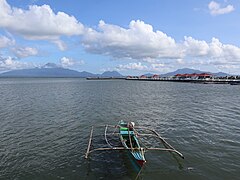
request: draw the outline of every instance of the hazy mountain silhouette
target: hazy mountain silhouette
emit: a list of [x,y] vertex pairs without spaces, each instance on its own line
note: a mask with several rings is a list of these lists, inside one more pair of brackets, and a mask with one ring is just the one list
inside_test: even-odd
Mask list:
[[186,68],[181,68],[183,69],[178,69],[175,71],[164,74],[161,74],[161,77],[166,77],[173,76],[177,74],[189,74],[198,73],[196,74],[205,73],[209,73],[214,75],[215,76],[229,76],[231,75],[223,72],[214,73],[203,71],[198,70],[194,69]]
[[53,63],[48,63],[40,67],[33,68],[29,69],[26,69],[14,70],[0,74],[0,77],[84,77],[82,78],[89,77],[123,77],[121,74],[115,71],[109,71],[105,72],[102,74],[95,74],[85,71],[80,72],[78,71],[65,68]]
[[[116,71],[108,71],[104,72],[101,74],[96,74],[85,71],[80,72],[78,71],[65,68],[53,63],[48,63],[40,67],[32,68],[30,69],[26,69],[14,70],[0,74],[0,77],[80,77],[84,78],[89,77],[124,77],[123,75]],[[159,75],[162,77],[166,77],[173,76],[177,74],[181,74],[204,73],[210,73],[216,76],[229,76],[231,75],[223,72],[214,73],[187,68],[182,68],[184,69],[179,69],[175,71]],[[150,73],[146,74],[144,74],[149,76],[154,75]]]
[[123,75],[116,71],[106,71],[99,76],[103,77],[123,77]]

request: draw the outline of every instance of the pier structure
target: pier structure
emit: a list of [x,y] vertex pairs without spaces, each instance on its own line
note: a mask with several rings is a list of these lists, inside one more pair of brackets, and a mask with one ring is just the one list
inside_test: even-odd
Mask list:
[[204,73],[196,74],[198,73],[194,73],[192,74],[177,74],[173,76],[167,77],[161,77],[160,75],[146,76],[145,75],[139,76],[128,76],[127,75],[126,80],[130,80],[149,81],[163,81],[182,82],[198,83],[209,84],[230,84],[235,85],[240,84],[240,76],[232,76],[218,77],[213,75],[209,73]]

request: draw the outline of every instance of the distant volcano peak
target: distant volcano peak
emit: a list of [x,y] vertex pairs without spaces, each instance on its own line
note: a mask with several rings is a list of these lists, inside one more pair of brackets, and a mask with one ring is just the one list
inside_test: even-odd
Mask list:
[[48,63],[44,65],[40,68],[60,68],[62,67],[54,63]]

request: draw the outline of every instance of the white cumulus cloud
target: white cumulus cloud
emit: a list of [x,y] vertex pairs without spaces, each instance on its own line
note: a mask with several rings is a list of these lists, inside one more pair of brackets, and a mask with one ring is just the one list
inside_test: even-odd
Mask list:
[[4,57],[0,56],[0,72],[11,70],[20,69],[33,67],[33,64],[31,63],[23,62],[16,60],[13,58],[9,56],[10,57]]
[[149,72],[161,72],[165,71],[167,67],[166,66],[164,63],[157,63],[149,64],[147,65],[140,62],[133,62],[135,63],[122,64],[118,65],[115,69],[119,71],[128,70],[144,71]]
[[231,60],[233,59],[240,62],[240,48],[236,46],[229,44],[224,44],[218,39],[213,37],[210,43],[207,42],[202,40],[197,40],[191,37],[185,37],[185,42],[184,40],[182,48],[184,51],[184,57],[186,58],[190,57],[206,59],[222,59]]
[[144,70],[148,70],[148,67],[145,65],[144,65],[140,62],[136,63],[131,63],[122,65],[122,64],[119,65],[115,68],[118,70],[138,70],[143,71]]
[[227,72],[230,70],[226,68],[235,67],[232,69],[240,69],[239,65],[240,63],[240,48],[236,46],[229,44],[223,44],[220,40],[216,38],[212,38],[211,42],[207,42],[203,40],[198,40],[191,37],[184,37],[184,41],[178,44],[178,49],[182,49],[182,58],[168,59],[154,59],[149,61],[143,60],[139,63],[133,62],[126,64],[117,65],[116,70],[136,70],[141,71],[158,72],[162,72],[167,70],[172,70],[176,69],[180,67],[184,67],[199,68],[199,66],[203,66],[207,68],[212,67],[219,70],[224,71],[224,67]]
[[[1,27],[11,32],[16,33],[22,36],[27,39],[34,40],[48,40],[52,41],[57,44],[59,37],[63,35],[67,36],[78,35],[83,34],[84,30],[84,26],[79,22],[77,20],[74,16],[71,16],[63,12],[59,12],[55,13],[49,5],[44,5],[40,6],[34,5],[29,6],[27,10],[10,6],[5,0],[0,0],[0,27]],[[58,42],[58,46],[61,47],[61,46]]]
[[52,40],[51,42],[57,45],[60,50],[63,51],[67,49],[67,45],[61,40],[59,39],[55,39],[57,40]]
[[203,56],[208,54],[209,52],[209,45],[206,43],[208,42],[197,40],[191,37],[186,37],[185,35],[184,40],[185,38],[183,45],[183,47],[185,51],[185,53],[191,56]]
[[150,69],[150,71],[161,72],[165,71],[164,70],[162,70],[167,68],[165,64],[163,63],[153,63],[155,64],[151,64]]
[[143,21],[138,20],[136,21],[131,21],[128,28],[123,28],[119,26],[110,24],[106,24],[104,21],[100,21],[98,27],[99,31],[89,29],[87,33],[83,37],[83,45],[86,50],[91,53],[101,54],[111,56],[114,58],[137,59],[141,59],[168,58],[177,58],[181,56],[181,53],[174,39],[164,33],[160,31],[154,31],[152,26],[143,22]]
[[224,7],[220,7],[222,6],[218,3],[214,1],[211,1],[208,5],[209,11],[210,9],[210,14],[212,15],[216,15],[227,14],[233,11],[234,11],[234,6],[232,5],[228,5]]
[[[153,71],[160,70],[164,68],[170,68],[170,64],[180,64],[181,66],[188,65],[199,63],[202,65],[213,65],[213,62],[221,61],[227,64],[231,64],[236,62],[240,63],[240,47],[229,44],[224,44],[218,39],[213,37],[210,42],[196,39],[190,36],[185,36],[183,41],[177,42],[166,34],[160,31],[154,31],[152,26],[141,21],[137,20],[138,21],[131,21],[128,28],[125,28],[100,21],[97,30],[91,29],[83,36],[83,45],[87,52],[105,55],[117,59],[124,59],[130,61],[131,63],[119,65],[117,69],[132,69],[144,71],[148,69]],[[131,62],[135,60],[140,62]],[[162,63],[158,63],[160,59]]]
[[0,48],[3,48],[8,47],[15,44],[15,40],[9,38],[5,36],[0,36]]
[[12,49],[12,51],[14,54],[15,55],[19,58],[29,57],[30,56],[34,56],[38,54],[38,50],[36,48],[28,47],[16,47]]
[[163,68],[167,68],[166,67],[164,63],[159,63],[147,64],[149,65],[145,64],[144,64],[140,62],[132,62],[134,63],[122,64],[118,65],[115,69],[120,71],[125,70],[134,70],[141,71],[158,72],[163,71]]
[[74,60],[70,58],[66,57],[62,57],[60,60],[60,63],[62,67],[69,67],[77,65],[81,65],[85,63],[84,62],[83,60],[76,61],[78,60]]

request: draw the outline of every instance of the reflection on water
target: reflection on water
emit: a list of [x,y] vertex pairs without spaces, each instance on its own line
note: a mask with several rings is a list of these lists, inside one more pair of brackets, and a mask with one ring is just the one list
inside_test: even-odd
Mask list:
[[[182,166],[167,152],[146,152],[147,163],[141,176],[145,179],[193,179],[238,179],[240,164],[240,104],[240,86],[205,84],[193,84],[162,82],[113,81],[88,81],[84,79],[58,78],[43,79],[39,78],[8,79],[0,78],[0,119],[1,123],[0,130],[0,179],[114,179],[134,179],[136,174],[132,169],[131,163],[123,152],[100,152],[93,154],[89,160],[85,160],[83,156],[86,150],[91,126],[95,124],[116,124],[119,120],[134,121],[137,125],[154,127],[163,137],[167,138],[168,142],[184,154],[185,159],[180,161]],[[104,136],[104,131],[97,130],[93,133]],[[98,141],[96,145],[104,144],[104,140]]]

